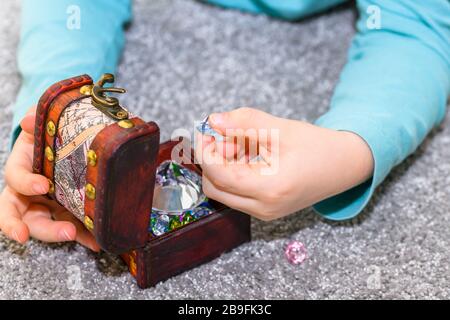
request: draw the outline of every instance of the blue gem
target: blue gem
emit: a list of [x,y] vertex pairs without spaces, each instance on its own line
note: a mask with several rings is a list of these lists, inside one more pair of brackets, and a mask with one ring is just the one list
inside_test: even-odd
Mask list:
[[170,219],[168,215],[164,214],[157,214],[157,217],[153,220],[152,218],[152,227],[151,225],[152,232],[155,236],[159,236],[169,231],[169,223]]
[[193,214],[194,218],[198,219],[206,216],[212,213],[211,209],[210,209],[206,207],[198,207],[194,209],[193,210]]
[[223,140],[223,136],[216,131],[210,126],[208,122],[209,116],[205,118],[196,128],[201,134],[206,135],[213,136],[216,140],[217,141],[221,141]]

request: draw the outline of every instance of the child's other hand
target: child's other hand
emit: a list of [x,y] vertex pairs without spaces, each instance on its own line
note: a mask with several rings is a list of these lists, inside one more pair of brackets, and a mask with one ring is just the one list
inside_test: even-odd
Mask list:
[[[242,108],[229,112],[211,115],[209,123],[217,131],[226,137],[223,142],[215,142],[213,137],[198,135],[197,139],[196,156],[200,161],[203,171],[203,189],[207,196],[234,208],[266,221],[282,217],[349,189],[369,179],[373,172],[373,160],[371,150],[362,138],[352,132],[330,130],[303,122],[279,118],[258,110],[249,108]],[[257,154],[252,154],[251,150],[255,150],[254,145],[258,145],[258,154],[265,160],[256,162],[251,160]],[[264,134],[264,129],[268,131],[268,135]]]
[[95,251],[99,251],[99,247],[94,238],[74,216],[55,202],[49,200],[42,196],[48,192],[49,185],[47,180],[44,176],[32,173],[34,135],[35,107],[24,117],[21,123],[22,130],[6,163],[5,174],[6,186],[0,196],[0,230],[10,238],[22,244],[26,242],[30,236],[45,242],[59,242],[75,240]]

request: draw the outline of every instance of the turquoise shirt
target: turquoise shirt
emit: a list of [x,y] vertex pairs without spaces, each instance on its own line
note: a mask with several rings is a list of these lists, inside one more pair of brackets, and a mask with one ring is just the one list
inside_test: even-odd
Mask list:
[[[376,188],[392,169],[416,149],[430,130],[441,122],[445,114],[447,98],[450,94],[450,0],[430,0],[426,1],[410,0],[357,0],[359,19],[357,23],[357,33],[349,50],[348,61],[342,72],[328,111],[316,121],[317,125],[338,130],[352,131],[362,137],[372,150],[375,164],[373,178],[360,186],[321,202],[314,206],[318,212],[330,219],[339,220],[355,217],[365,206]],[[130,0],[23,0],[21,37],[18,59],[19,68],[23,80],[16,104],[13,127],[13,138],[20,130],[18,123],[30,106],[35,105],[43,91],[54,82],[73,76],[86,73],[95,78],[106,72],[114,73],[124,44],[124,24],[131,19]],[[338,0],[210,0],[208,2],[230,8],[235,8],[245,11],[270,15],[280,19],[297,20],[343,2]],[[78,7],[81,12],[81,29],[69,17],[76,18]],[[379,26],[374,19],[379,11],[381,20]]]

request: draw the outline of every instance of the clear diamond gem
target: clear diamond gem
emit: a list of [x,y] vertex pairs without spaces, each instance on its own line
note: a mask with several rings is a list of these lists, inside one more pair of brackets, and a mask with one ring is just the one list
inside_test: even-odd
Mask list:
[[192,209],[201,204],[206,198],[202,191],[201,177],[196,173],[184,167],[173,161],[168,160],[161,163],[157,170],[156,177],[153,200],[153,210],[156,212],[163,212],[172,215],[181,215],[184,211]]

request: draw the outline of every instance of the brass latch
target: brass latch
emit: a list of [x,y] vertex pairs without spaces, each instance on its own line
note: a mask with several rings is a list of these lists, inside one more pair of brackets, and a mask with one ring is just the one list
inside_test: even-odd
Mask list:
[[92,104],[98,109],[110,117],[117,120],[123,120],[128,118],[128,112],[120,106],[119,101],[117,98],[109,96],[105,93],[124,93],[127,91],[123,88],[107,87],[102,87],[107,83],[114,83],[114,75],[107,73],[102,75],[98,82],[92,87],[91,96],[92,94]]

